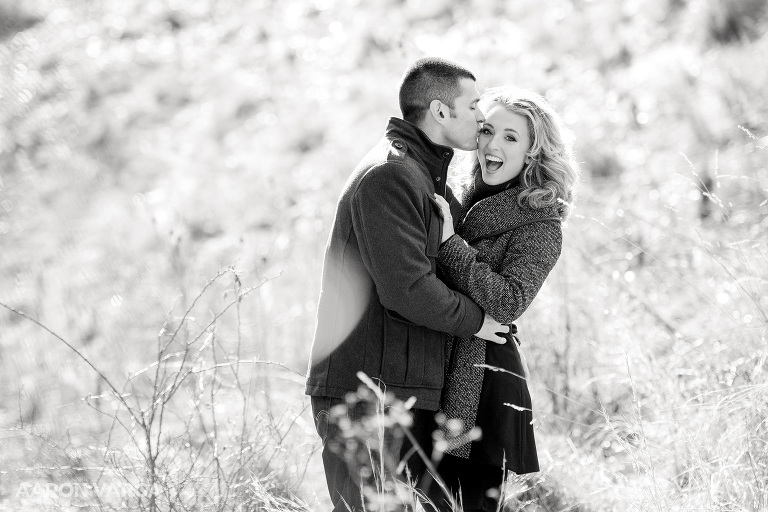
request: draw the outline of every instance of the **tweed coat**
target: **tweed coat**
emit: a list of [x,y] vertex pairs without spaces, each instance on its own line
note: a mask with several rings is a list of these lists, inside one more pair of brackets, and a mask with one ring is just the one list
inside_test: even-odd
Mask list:
[[[443,243],[438,254],[438,263],[446,278],[459,290],[467,294],[484,309],[485,313],[502,323],[509,324],[521,316],[531,303],[560,256],[562,244],[561,214],[556,206],[533,209],[524,200],[522,206],[518,204],[519,195],[523,188],[518,182],[509,189],[478,201],[468,209],[465,205],[472,204],[474,185],[470,184],[464,194],[464,204],[460,206],[456,234]],[[452,337],[449,343],[449,362],[446,366],[447,375],[440,408],[449,419],[459,419],[464,423],[460,434],[450,446],[448,453],[467,459],[477,443],[466,443],[466,435],[475,425],[486,370],[477,366],[486,363],[486,342],[474,336],[466,337]],[[510,432],[496,432],[495,438],[506,439],[504,451],[508,453],[519,448],[511,445]],[[507,459],[507,468],[516,471],[514,461]],[[525,380],[521,379],[525,396],[530,400]],[[513,367],[505,370],[518,372]],[[507,407],[499,402],[498,408]],[[490,345],[487,350],[496,350]],[[484,461],[492,464],[499,461]],[[507,343],[516,343],[510,339]]]

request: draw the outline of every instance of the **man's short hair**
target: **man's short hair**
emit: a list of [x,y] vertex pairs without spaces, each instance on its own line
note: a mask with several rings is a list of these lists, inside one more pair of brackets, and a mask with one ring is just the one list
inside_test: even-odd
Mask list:
[[467,69],[455,63],[439,58],[422,58],[413,63],[404,74],[401,83],[399,93],[399,103],[404,120],[415,124],[421,122],[432,101],[436,99],[454,109],[454,101],[461,93],[459,81],[465,77],[476,81],[475,76]]

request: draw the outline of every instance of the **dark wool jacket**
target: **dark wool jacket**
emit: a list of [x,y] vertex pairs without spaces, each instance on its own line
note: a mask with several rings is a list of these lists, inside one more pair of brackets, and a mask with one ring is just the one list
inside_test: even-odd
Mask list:
[[356,375],[362,371],[403,401],[415,395],[417,408],[437,410],[443,385],[447,333],[465,337],[477,332],[483,323],[483,312],[471,299],[448,288],[436,275],[436,260],[441,239],[442,219],[433,195],[436,191],[450,200],[454,197],[446,185],[447,171],[453,152],[450,148],[434,144],[415,125],[391,117],[384,139],[363,158],[346,183],[339,200],[325,255],[316,329],[311,352],[306,389],[307,395],[343,398],[347,393],[356,391],[361,382]]
[[[515,321],[529,306],[558,259],[562,244],[562,231],[559,212],[555,207],[533,209],[523,202],[523,206],[518,205],[518,198],[523,186],[518,184],[509,189],[479,201],[468,210],[461,206],[456,234],[443,243],[439,252],[439,265],[456,288],[467,293],[488,315],[505,324]],[[478,338],[458,336],[466,339],[459,343],[449,339],[449,348],[451,362],[442,407],[448,418],[460,418],[464,424],[463,433],[474,427],[483,381],[484,370],[474,365],[485,363],[486,342]],[[448,451],[455,456],[469,457],[470,444]],[[463,196],[471,198],[474,189],[471,185]]]

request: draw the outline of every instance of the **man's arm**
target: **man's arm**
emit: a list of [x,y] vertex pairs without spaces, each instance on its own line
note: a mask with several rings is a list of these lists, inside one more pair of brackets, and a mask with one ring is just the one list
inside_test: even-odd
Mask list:
[[428,235],[422,211],[424,198],[417,181],[418,177],[399,164],[386,163],[371,170],[361,181],[352,199],[352,223],[357,236],[362,259],[372,278],[382,305],[418,325],[464,337],[477,333],[483,325],[484,315],[479,306],[466,296],[450,289],[432,272],[430,261],[426,253]]

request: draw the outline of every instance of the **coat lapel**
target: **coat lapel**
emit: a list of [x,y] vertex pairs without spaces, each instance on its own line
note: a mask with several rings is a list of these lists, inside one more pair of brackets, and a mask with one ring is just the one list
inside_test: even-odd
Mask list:
[[[517,199],[523,186],[519,185],[481,200],[476,203],[466,212],[457,232],[463,238],[469,243],[493,233],[509,229],[526,220],[522,215],[523,209],[517,206]],[[471,194],[474,192],[473,188],[467,191]]]

